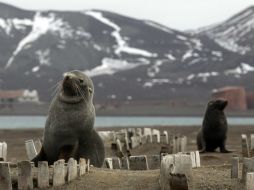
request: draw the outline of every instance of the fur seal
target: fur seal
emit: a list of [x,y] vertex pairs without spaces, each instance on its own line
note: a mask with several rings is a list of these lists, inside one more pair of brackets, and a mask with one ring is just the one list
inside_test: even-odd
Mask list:
[[92,80],[81,71],[76,70],[65,73],[63,79],[58,86],[58,91],[54,97],[50,105],[44,131],[42,148],[38,155],[32,160],[37,167],[38,161],[48,161],[49,164],[52,164],[59,159],[65,159],[67,162],[70,157],[77,159],[82,158],[90,159],[91,164],[97,167],[101,167],[103,163],[105,155],[104,145],[102,140],[94,129],[95,111],[93,104],[93,99],[94,89]]
[[227,153],[231,152],[226,149],[225,144],[227,136],[227,127],[228,129],[226,117],[224,113],[224,110],[228,103],[227,100],[221,99],[217,99],[215,100],[211,100],[207,105],[206,111],[204,117],[202,127],[199,131],[197,135],[197,145],[200,152],[214,152],[216,148],[219,148],[221,153]]

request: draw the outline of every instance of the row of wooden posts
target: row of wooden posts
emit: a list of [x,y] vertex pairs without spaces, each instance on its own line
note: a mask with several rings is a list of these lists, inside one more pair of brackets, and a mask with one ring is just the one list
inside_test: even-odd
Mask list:
[[[116,157],[108,158],[105,159],[104,167],[111,169],[115,169],[132,170],[147,170],[160,169],[161,165],[161,162],[165,156],[169,156],[166,154],[164,155],[143,155],[126,157],[120,158]],[[200,156],[198,151],[194,151],[196,152],[184,153],[180,153],[179,151],[178,155],[187,155],[190,157],[191,161],[192,167],[200,167]]]
[[48,166],[48,162],[44,161],[38,163],[38,168],[34,167],[34,164],[28,161],[21,161],[16,164],[11,163],[2,161],[0,164],[0,189],[7,190],[12,190],[16,180],[17,189],[21,190],[25,190],[32,189],[35,187],[42,188],[48,188],[51,184],[54,186],[58,186],[63,185],[67,182],[69,182],[75,179],[79,176],[81,176],[90,171],[89,170],[90,161],[82,158],[79,160],[79,164],[76,163],[78,162],[71,157],[66,165],[63,159],[56,161],[53,166]]
[[[16,164],[7,162],[7,146],[6,142],[2,142],[0,145],[0,190],[12,190],[12,187],[16,180],[17,188],[20,189],[32,189],[36,186],[39,188],[46,188],[51,185],[56,186],[62,185],[78,177],[83,175],[87,172],[89,172],[90,160],[86,160],[80,157],[79,163],[71,157],[67,163],[62,159],[55,162],[53,166],[49,166],[47,161],[43,161],[38,163],[38,168],[36,168],[32,162],[28,161],[21,161]],[[42,145],[38,139],[35,144],[33,140],[29,140],[25,142],[26,151],[29,160],[35,157],[38,151]]]
[[[144,128],[142,132],[142,128],[130,128],[128,129],[123,129],[118,131],[114,131],[108,132],[108,137],[109,135],[108,141],[112,141],[112,147],[116,148],[118,151],[122,152],[124,147],[128,150],[147,143],[158,143],[163,144],[165,145],[167,149],[167,153],[171,153],[172,154],[180,152],[185,152],[187,151],[186,146],[187,148],[187,138],[186,136],[178,135],[169,135],[168,131],[165,130],[161,133],[158,129]],[[131,131],[132,135],[129,139],[128,135]]]

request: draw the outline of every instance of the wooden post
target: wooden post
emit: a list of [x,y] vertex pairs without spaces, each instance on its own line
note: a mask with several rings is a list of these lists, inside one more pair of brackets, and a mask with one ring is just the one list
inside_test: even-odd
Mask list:
[[131,142],[132,148],[135,148],[139,146],[139,141],[140,141],[138,137],[136,136],[132,136],[131,138]]
[[141,144],[146,144],[147,142],[147,136],[143,135],[145,136],[141,136]]
[[86,166],[87,168],[86,164],[86,160],[84,158],[80,158],[79,161],[79,168],[78,172],[79,176],[81,176],[86,173]]
[[190,155],[182,154],[177,154],[175,155],[174,156],[175,166],[171,176],[170,175],[170,179],[171,189],[180,189],[178,188],[185,189],[191,189],[193,181],[192,170],[192,164],[191,157]]
[[117,150],[121,152],[122,152],[122,145],[119,139],[116,139]]
[[197,167],[196,163],[196,159],[195,152],[190,152],[191,159],[192,163],[192,167],[194,168]]
[[177,142],[176,144],[177,137],[174,135],[173,134],[171,141],[172,139],[172,151],[173,149],[172,153],[174,154],[177,153]]
[[69,182],[77,178],[78,174],[77,167],[77,162],[74,158],[70,158],[68,161],[67,168],[67,181]]
[[53,170],[53,186],[59,186],[65,184],[65,162],[62,158],[61,160],[59,160],[55,162],[54,161]]
[[187,140],[187,138],[188,137],[184,136],[180,138],[181,142],[180,143],[180,151],[182,152],[186,152]]
[[247,139],[247,135],[245,134],[240,135],[242,136],[242,153],[243,157],[250,157],[249,150],[248,142]]
[[128,157],[123,157],[121,160],[121,169],[127,170],[131,169],[129,167],[129,161]]
[[161,190],[170,190],[169,178],[170,174],[174,169],[174,159],[173,155],[165,155],[167,156],[163,156],[162,158],[160,170],[160,184]]
[[90,159],[87,159],[87,168],[86,172],[89,173],[90,169]]
[[0,142],[0,161],[7,161],[7,143],[6,142],[2,142],[1,144]]
[[17,167],[18,165],[18,189],[21,190],[26,190],[33,189],[33,182],[32,169],[31,165],[29,161],[20,161],[22,162],[18,162]]
[[27,140],[26,142],[25,140],[25,144],[27,155],[29,160],[32,160],[37,154],[37,153],[33,140]]
[[35,147],[37,152],[41,152],[40,151],[42,147],[42,145],[40,139],[38,139],[34,141]]
[[250,156],[253,157],[254,157],[254,134],[251,134],[250,137],[251,138],[250,145]]
[[137,128],[136,130],[136,134],[141,137],[143,134],[142,133],[142,129],[141,128]]
[[167,131],[163,131],[163,133],[165,136],[166,140],[166,144],[169,144],[169,139],[168,132]]
[[38,187],[41,188],[48,188],[49,186],[49,173],[48,162],[46,161],[41,161],[43,162],[38,162],[38,177],[37,175],[38,181]]
[[10,170],[9,163],[5,162],[0,162],[0,189],[5,190],[12,190],[12,186],[11,175]]
[[232,161],[231,172],[231,178],[239,178],[239,157],[232,157]]
[[200,157],[199,151],[195,151],[195,157],[196,163],[196,167],[200,167],[201,166]]
[[254,172],[249,172],[248,174],[247,172],[246,179],[246,190],[253,190],[254,188]]
[[248,172],[254,172],[254,159],[252,158],[243,158],[243,164],[242,175],[242,179],[245,184],[246,182],[246,176]]
[[148,136],[148,142],[151,143],[152,143],[152,132],[151,128],[144,128],[144,135],[147,136]]
[[113,169],[121,169],[121,160],[117,157],[113,157],[112,160],[112,165]]
[[147,159],[148,158],[144,155],[140,156],[130,156],[129,159],[129,164],[130,170],[147,170],[149,169]]
[[159,169],[161,164],[161,160],[160,155],[151,155],[147,156],[147,158],[148,166],[150,170]]
[[126,134],[125,138],[125,142],[126,148],[128,150],[130,150],[130,146],[128,136]]
[[113,162],[112,159],[113,158],[105,158],[106,167],[110,169],[113,169],[113,163],[111,162]]
[[155,142],[160,143],[160,131],[156,129],[153,129],[152,132],[153,137],[155,135],[157,137],[157,141]]

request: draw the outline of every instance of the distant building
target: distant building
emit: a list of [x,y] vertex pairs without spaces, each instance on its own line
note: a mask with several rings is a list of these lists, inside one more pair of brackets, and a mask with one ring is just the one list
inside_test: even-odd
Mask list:
[[14,103],[21,102],[19,103],[26,102],[32,102],[34,103],[39,102],[39,98],[38,93],[36,90],[28,91],[30,90],[0,90],[0,103]]
[[250,92],[248,93],[247,94],[247,104],[249,109],[253,109],[254,107],[254,92]]
[[247,110],[247,108],[246,93],[245,88],[236,86],[227,86],[229,87],[225,87],[218,89],[213,90],[212,95],[213,98],[223,98],[227,100],[228,100],[228,104],[227,109],[233,111],[243,111]]

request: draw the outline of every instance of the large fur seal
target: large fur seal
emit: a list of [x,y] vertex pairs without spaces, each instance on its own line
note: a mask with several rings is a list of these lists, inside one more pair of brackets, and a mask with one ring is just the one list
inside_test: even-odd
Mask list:
[[227,127],[228,129],[226,117],[223,110],[224,110],[227,105],[227,101],[223,99],[217,99],[215,100],[211,100],[207,105],[206,111],[204,117],[202,127],[199,131],[197,137],[197,145],[200,152],[214,152],[216,148],[220,148],[220,152],[224,153],[228,153],[231,152],[226,149],[225,144],[227,136]]
[[95,111],[92,100],[93,100],[94,88],[91,79],[83,73],[75,70],[64,74],[63,80],[59,84],[57,93],[53,99],[50,106],[48,116],[46,121],[43,139],[43,144],[40,152],[32,161],[37,165],[39,161],[48,161],[49,164],[53,164],[57,159],[65,159],[66,162],[71,157],[76,159],[83,158],[90,159],[91,164],[97,167],[101,167],[104,161],[105,153],[103,142],[97,133],[93,128],[95,116]]

